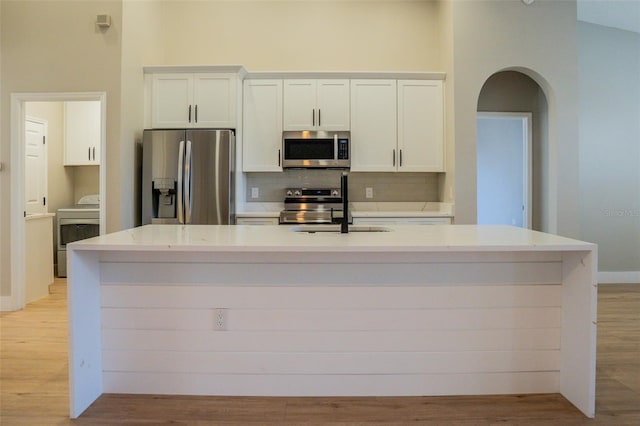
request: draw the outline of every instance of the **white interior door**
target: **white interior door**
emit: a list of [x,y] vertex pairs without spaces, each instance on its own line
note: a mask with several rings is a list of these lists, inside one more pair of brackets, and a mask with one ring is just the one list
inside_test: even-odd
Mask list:
[[530,124],[531,113],[482,113],[477,116],[477,224],[503,224],[527,228],[531,228],[531,133]]
[[45,120],[28,117],[25,122],[25,208],[26,214],[47,213],[47,207],[46,200],[47,196],[47,162],[46,139],[47,124]]

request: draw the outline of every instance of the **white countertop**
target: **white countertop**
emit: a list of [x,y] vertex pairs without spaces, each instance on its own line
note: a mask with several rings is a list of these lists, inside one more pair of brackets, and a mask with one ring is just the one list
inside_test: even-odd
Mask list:
[[[454,213],[453,204],[449,203],[431,202],[350,202],[350,211],[353,217],[453,217]],[[243,210],[236,213],[237,217],[279,217],[280,211],[284,209],[284,203],[268,202],[263,203],[257,202],[250,202],[244,204]]]
[[26,222],[27,221],[51,218],[55,217],[55,213],[35,213],[31,214],[27,214],[25,217]]
[[354,232],[343,234],[330,232],[304,233],[293,232],[293,226],[207,225],[147,225],[72,243],[67,248],[75,250],[112,251],[241,252],[246,251],[261,252],[428,252],[481,251],[592,251],[596,245],[559,236],[508,226],[445,225],[425,226],[402,225],[388,226],[391,232]]

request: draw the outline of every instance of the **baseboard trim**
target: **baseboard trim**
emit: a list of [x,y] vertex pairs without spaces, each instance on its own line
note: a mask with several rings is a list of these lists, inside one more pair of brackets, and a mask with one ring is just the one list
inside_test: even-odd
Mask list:
[[630,284],[640,284],[640,271],[599,271],[598,274],[598,283],[601,284],[619,283]]
[[0,296],[0,310],[1,312],[8,311],[13,311],[15,310],[15,306],[14,301],[12,296]]

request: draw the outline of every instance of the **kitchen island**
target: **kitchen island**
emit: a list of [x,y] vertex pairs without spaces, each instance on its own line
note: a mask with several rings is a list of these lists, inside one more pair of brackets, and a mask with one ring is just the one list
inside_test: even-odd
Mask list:
[[76,418],[103,393],[294,396],[369,396],[499,394],[560,392],[589,418],[595,413],[596,268],[597,246],[589,243],[508,226],[389,226],[387,232],[317,233],[297,232],[286,226],[149,225],[69,244],[70,416]]

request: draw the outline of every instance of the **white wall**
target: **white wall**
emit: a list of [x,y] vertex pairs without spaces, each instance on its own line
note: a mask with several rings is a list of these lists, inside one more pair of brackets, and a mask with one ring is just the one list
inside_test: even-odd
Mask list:
[[582,239],[596,243],[599,247],[599,270],[604,272],[619,271],[635,271],[636,283],[640,276],[640,34],[586,23],[579,23],[578,28],[580,107],[580,193],[581,199],[580,218]]
[[[437,32],[439,23],[435,11],[438,3],[419,1],[261,1],[219,2],[185,1],[163,2],[160,9],[162,27],[160,44],[163,48],[165,64],[240,64],[253,71],[270,70],[439,70],[441,51]],[[146,25],[146,19],[139,24]]]
[[445,167],[446,173],[440,174],[439,185],[440,200],[444,202],[451,203],[455,203],[455,196],[454,192],[456,168],[455,159],[456,142],[455,141],[455,113],[454,90],[456,77],[454,71],[454,48],[453,7],[451,1],[438,1],[437,14],[439,18],[439,31],[438,36],[441,41],[442,56],[441,61],[442,70],[446,73],[446,80],[444,84],[445,100]]
[[[107,93],[107,147],[106,158],[109,165],[107,172],[107,231],[119,230],[121,226],[120,206],[130,200],[122,200],[120,196],[120,180],[130,180],[132,172],[128,169],[122,173],[119,167],[120,92],[121,30],[121,2],[107,0],[97,1],[0,1],[0,38],[2,86],[0,90],[0,160],[6,166],[1,173],[0,198],[0,227],[2,237],[0,241],[0,295],[5,296],[11,293],[10,237],[11,223],[10,197],[12,189],[19,187],[11,181],[10,99],[11,93],[28,92],[96,92],[103,91]],[[97,14],[109,14],[112,18],[112,26],[106,31],[99,30],[94,23]]]
[[121,78],[122,103],[120,107],[120,155],[118,167],[122,176],[127,176],[119,181],[122,202],[119,211],[122,229],[129,228],[140,224],[141,149],[142,133],[144,126],[144,78],[142,70],[144,65],[164,64],[164,37],[169,37],[164,28],[164,16],[161,12],[162,2],[123,1],[122,32],[125,41],[122,45]]
[[453,1],[454,59],[455,170],[456,223],[474,223],[476,219],[476,142],[475,120],[478,97],[483,83],[495,72],[507,69],[520,70],[534,79],[543,89],[549,102],[549,187],[550,197],[548,216],[552,219],[545,230],[567,236],[578,237],[578,153],[577,111],[576,4],[572,1],[538,1],[529,6],[519,1],[491,1],[463,2]]

